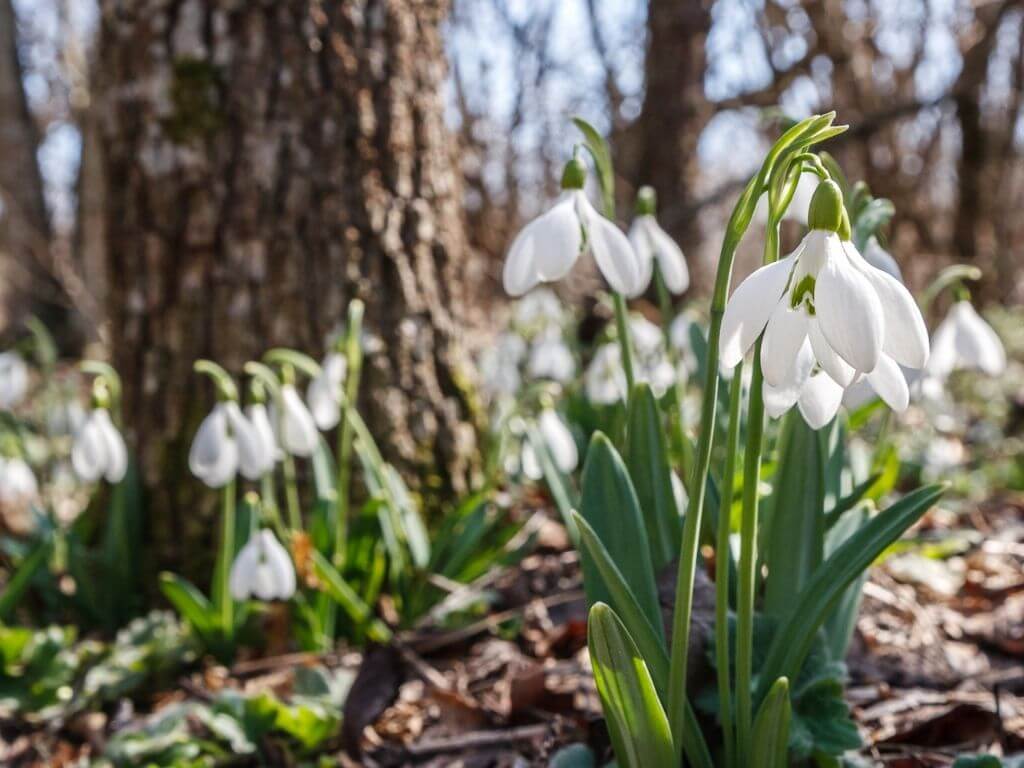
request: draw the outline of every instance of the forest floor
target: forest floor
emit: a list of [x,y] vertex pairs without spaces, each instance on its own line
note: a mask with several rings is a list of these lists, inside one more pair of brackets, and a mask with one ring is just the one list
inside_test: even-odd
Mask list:
[[[92,712],[56,727],[8,729],[8,739],[0,738],[0,764],[7,766],[68,765],[100,751],[112,731],[143,722],[171,704],[210,700],[223,689],[270,690],[286,699],[291,693],[297,670],[317,665],[350,673],[341,734],[317,750],[331,764],[377,766],[504,766],[545,765],[578,766],[601,765],[610,754],[586,652],[586,615],[577,560],[560,525],[540,526],[539,549],[517,567],[493,574],[485,587],[494,607],[486,617],[454,629],[426,628],[406,634],[392,646],[371,649],[365,654],[290,654],[240,661],[230,669],[206,663],[178,680],[178,687],[110,715]],[[914,531],[911,545],[901,544],[871,572],[848,663],[850,677],[847,698],[864,740],[864,764],[906,768],[950,765],[958,755],[974,753],[1013,754],[1024,749],[1024,495],[997,498],[955,515],[937,506]],[[273,743],[261,744],[263,754],[275,755]],[[294,765],[282,750],[279,765]],[[243,758],[232,765],[256,764]]]

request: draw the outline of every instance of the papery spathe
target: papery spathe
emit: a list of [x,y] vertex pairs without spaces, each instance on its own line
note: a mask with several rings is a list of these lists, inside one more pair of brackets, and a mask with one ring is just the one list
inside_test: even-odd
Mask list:
[[295,592],[296,576],[294,566],[288,553],[269,529],[263,529],[253,536],[240,551],[231,567],[229,582],[229,587],[232,598],[238,602],[253,597],[265,601],[290,599]]

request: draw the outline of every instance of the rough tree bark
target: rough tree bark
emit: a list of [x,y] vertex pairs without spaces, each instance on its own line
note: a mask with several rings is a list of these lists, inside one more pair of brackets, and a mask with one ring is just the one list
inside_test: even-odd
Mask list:
[[467,253],[460,209],[460,184],[444,119],[445,60],[440,28],[449,3],[414,0],[252,0],[229,2],[190,0],[103,0],[98,81],[106,182],[109,308],[114,361],[126,382],[124,416],[150,492],[147,513],[164,561],[174,561],[208,533],[207,520],[195,513],[197,500],[210,497],[186,474],[185,455],[196,424],[212,402],[208,385],[191,373],[194,359],[209,356],[234,371],[276,344],[320,353],[329,332],[342,320],[348,299],[358,296],[367,304],[366,328],[384,343],[365,363],[363,412],[387,456],[422,490],[438,497],[465,489],[472,480],[476,437],[471,423],[461,345],[462,279]]
[[[700,241],[700,228],[696,216],[688,210],[696,198],[695,183],[698,173],[697,142],[714,109],[703,92],[706,61],[705,45],[711,22],[710,3],[703,0],[650,0],[648,14],[648,39],[645,63],[645,94],[641,112],[631,129],[627,150],[627,168],[634,185],[650,184],[657,191],[664,214],[663,222],[685,250]],[[700,270],[691,264],[695,284],[700,284]]]
[[0,291],[0,329],[17,327],[27,313],[34,313],[63,338],[68,318],[68,308],[59,284],[49,269],[50,226],[44,200],[42,179],[37,161],[38,133],[29,110],[22,84],[22,70],[18,55],[15,15],[11,0],[0,0],[0,159],[0,204]]

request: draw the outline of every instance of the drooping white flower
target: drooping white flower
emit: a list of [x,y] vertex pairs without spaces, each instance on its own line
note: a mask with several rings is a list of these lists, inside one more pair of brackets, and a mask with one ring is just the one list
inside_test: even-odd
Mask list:
[[189,455],[189,467],[193,474],[211,488],[220,488],[235,478],[239,470],[248,479],[257,479],[272,467],[272,460],[268,458],[266,443],[242,413],[237,403],[232,401],[218,402],[200,425],[194,438]]
[[[555,466],[562,472],[568,474],[577,468],[579,459],[578,448],[571,431],[559,415],[552,408],[544,408],[537,419],[538,432],[548,451]],[[524,476],[537,481],[542,478],[543,472],[534,448],[529,440],[523,440],[521,454],[521,465]]]
[[526,338],[532,338],[538,334],[542,334],[552,329],[560,330],[567,319],[568,313],[564,305],[552,289],[542,286],[530,291],[515,303],[512,324],[516,331]]
[[254,597],[262,601],[287,600],[293,596],[296,586],[296,577],[293,563],[288,553],[269,529],[262,529],[248,541],[239,553],[231,567],[229,582],[230,593],[234,600],[241,601]]
[[330,430],[339,423],[341,414],[342,389],[347,369],[347,362],[344,356],[336,352],[332,352],[325,357],[321,364],[320,373],[310,381],[307,391],[307,404],[317,426],[322,430]]
[[32,502],[38,497],[38,483],[32,470],[26,462],[18,456],[9,458],[0,458],[0,507],[19,507]]
[[11,410],[21,403],[27,393],[29,381],[29,371],[28,366],[24,360],[16,351],[0,352],[0,410]]
[[536,340],[531,348],[527,369],[531,379],[549,379],[561,383],[565,383],[572,379],[576,372],[576,360],[570,348],[560,337],[552,336]]
[[639,263],[626,235],[613,223],[599,214],[582,190],[585,173],[581,163],[574,159],[569,164],[563,178],[563,196],[553,208],[527,224],[514,240],[507,255],[503,272],[503,281],[506,292],[513,296],[521,296],[541,283],[559,281],[569,273],[584,250],[590,250],[602,274],[614,290],[626,296],[635,296],[643,290]]
[[942,381],[953,371],[959,369],[970,369],[979,370],[991,376],[999,376],[1006,369],[1006,353],[1001,341],[993,329],[977,312],[968,300],[960,300],[955,302],[936,330],[932,340],[932,355],[926,368],[926,375]]
[[621,351],[617,343],[607,343],[598,348],[584,374],[584,389],[587,397],[591,402],[601,405],[611,404],[625,398],[627,391],[627,381],[622,364]]
[[260,451],[262,471],[261,475],[273,469],[274,464],[280,453],[274,432],[271,419],[265,404],[257,402],[247,405],[245,411],[245,416],[252,428]]
[[642,210],[634,219],[629,231],[629,239],[639,260],[643,290],[647,288],[652,278],[656,261],[667,289],[674,294],[682,294],[689,286],[690,279],[687,265],[681,248],[660,226],[653,213],[653,191],[643,187],[637,206]]
[[119,483],[123,478],[127,469],[127,451],[123,437],[112,422],[109,411],[104,408],[94,408],[78,430],[74,438],[71,455],[73,468],[80,479],[85,482],[93,482],[103,478],[112,483]]
[[57,436],[74,435],[83,424],[87,416],[85,410],[77,400],[70,398],[57,403],[47,411],[46,418],[47,430],[51,436]]
[[645,358],[664,354],[664,338],[661,328],[641,315],[633,314],[628,318],[628,327],[633,350],[638,357]]
[[872,266],[885,272],[901,282],[903,282],[902,273],[898,263],[892,255],[879,244],[876,237],[871,236],[865,246],[863,254],[864,259]]
[[514,333],[504,333],[499,336],[494,344],[487,347],[481,355],[479,365],[483,389],[491,397],[502,395],[514,395],[519,389],[521,385],[519,366],[526,353],[526,343],[522,337]]
[[[922,316],[910,293],[898,280],[865,262],[851,242],[842,241],[836,231],[841,220],[841,195],[831,181],[819,186],[823,201],[811,207],[812,228],[795,251],[784,259],[759,269],[739,285],[730,299],[723,319],[720,349],[722,366],[734,367],[763,332],[761,363],[765,383],[778,403],[796,403],[812,374],[823,370],[841,389],[849,386],[862,375],[896,409],[906,408],[906,382],[897,364],[921,369],[928,359],[928,339]],[[825,389],[819,381],[810,391],[819,392]],[[829,391],[828,404],[835,400]],[[828,210],[837,212],[830,219]]]
[[281,406],[279,415],[278,435],[281,447],[288,453],[300,457],[310,457],[318,444],[319,435],[312,415],[293,385],[286,384],[281,387]]

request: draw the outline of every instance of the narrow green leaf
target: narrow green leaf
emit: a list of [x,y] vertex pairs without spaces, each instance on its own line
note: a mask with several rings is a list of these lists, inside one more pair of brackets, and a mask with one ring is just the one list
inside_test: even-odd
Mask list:
[[392,635],[391,630],[382,622],[372,616],[370,608],[332,565],[321,553],[314,551],[310,553],[310,563],[315,574],[325,592],[335,599],[357,625],[368,624],[367,631],[369,637],[378,642],[389,642]]
[[664,434],[661,411],[649,385],[642,382],[636,386],[629,400],[627,429],[626,460],[646,527],[652,562],[656,572],[674,559],[681,534],[680,519],[673,492],[667,442]]
[[847,495],[839,499],[835,506],[826,513],[826,528],[831,529],[841,520],[842,516],[855,507],[865,498],[868,492],[878,481],[880,476],[876,474],[871,476],[866,480],[858,485]]
[[763,555],[771,576],[766,580],[765,610],[769,615],[780,617],[788,612],[794,595],[798,594],[823,559],[825,518],[823,509],[826,458],[817,432],[809,427],[798,410],[792,409],[786,416],[783,423],[778,454],[778,464],[773,491],[768,504],[766,545]]
[[625,768],[673,768],[675,757],[667,717],[655,690],[649,671],[628,632],[613,611],[603,603],[597,603],[591,609],[588,621],[588,646],[595,679],[618,763]]
[[791,709],[788,680],[783,676],[775,681],[760,708],[755,719],[753,733],[752,768],[784,768],[788,765],[787,750]]
[[46,563],[52,548],[53,540],[49,534],[36,545],[36,546],[21,562],[0,596],[0,621],[6,621],[13,610],[18,604],[26,591],[34,575]]
[[186,580],[170,572],[162,572],[160,576],[160,588],[163,594],[183,618],[187,622],[202,636],[207,637],[219,629],[218,614],[209,601],[196,587]]
[[[624,463],[606,436],[596,432],[591,441],[583,471],[581,511],[630,587],[639,606],[652,625],[659,626],[661,622],[660,611],[646,530],[637,498]],[[610,602],[611,598],[596,564],[585,549],[581,554],[584,584],[589,603]]]
[[[842,595],[825,622],[825,635],[830,658],[840,660],[845,658],[854,631],[861,602],[863,585],[869,575],[866,569],[843,591]],[[867,522],[869,514],[863,504],[853,512],[842,517],[826,536],[826,556],[831,554]]]
[[800,594],[795,597],[795,604],[775,634],[760,675],[762,682],[784,676],[791,679],[798,673],[817,632],[841,597],[844,590],[890,545],[895,541],[935,503],[944,491],[944,486],[932,485],[917,490],[876,516],[848,539],[820,565]]
[[596,129],[586,121],[579,117],[574,117],[573,122],[583,135],[585,140],[585,146],[593,158],[596,168],[606,210],[614,210],[614,172],[609,145]]

